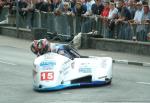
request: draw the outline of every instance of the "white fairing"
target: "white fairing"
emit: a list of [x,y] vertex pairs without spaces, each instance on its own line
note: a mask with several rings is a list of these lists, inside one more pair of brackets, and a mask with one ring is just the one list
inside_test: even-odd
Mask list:
[[[35,67],[33,70],[33,85],[35,89],[49,88],[54,87],[61,85],[67,85],[71,84],[71,81],[79,78],[91,75],[92,77],[92,81],[106,81],[106,78],[110,80],[112,79],[112,59],[109,57],[99,57],[81,58],[75,58],[74,60],[70,60],[70,59],[61,55],[54,53],[48,53],[46,54],[41,56],[35,59],[34,63]],[[43,85],[42,86],[42,87],[39,86]]]

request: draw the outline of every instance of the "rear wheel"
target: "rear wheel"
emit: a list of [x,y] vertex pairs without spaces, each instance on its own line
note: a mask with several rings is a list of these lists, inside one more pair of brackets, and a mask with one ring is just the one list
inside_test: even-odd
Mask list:
[[112,81],[112,78],[105,78],[106,84],[110,85]]

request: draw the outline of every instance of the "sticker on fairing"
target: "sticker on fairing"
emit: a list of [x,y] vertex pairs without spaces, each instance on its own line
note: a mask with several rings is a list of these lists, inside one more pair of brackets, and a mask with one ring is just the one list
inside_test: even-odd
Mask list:
[[50,81],[54,80],[54,72],[41,72],[41,79],[40,77],[41,81],[49,81],[52,80]]
[[41,67],[44,69],[53,69],[55,67],[56,63],[55,61],[49,60],[44,60],[46,61],[42,61],[40,64],[40,68]]
[[79,72],[82,73],[92,73],[92,68],[79,68]]

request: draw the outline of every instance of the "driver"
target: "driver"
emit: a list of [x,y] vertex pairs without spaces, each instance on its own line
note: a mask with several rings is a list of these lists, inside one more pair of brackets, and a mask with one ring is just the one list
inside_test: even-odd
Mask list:
[[81,57],[80,56],[75,49],[70,46],[66,44],[51,43],[46,39],[40,39],[38,40],[34,40],[31,45],[31,51],[38,56],[42,55],[48,52],[52,52],[60,54],[65,56],[71,59],[77,58]]

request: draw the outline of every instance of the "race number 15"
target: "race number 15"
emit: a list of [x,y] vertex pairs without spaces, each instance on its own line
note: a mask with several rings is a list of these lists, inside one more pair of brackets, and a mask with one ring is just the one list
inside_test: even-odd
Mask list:
[[41,81],[48,80],[54,80],[54,72],[41,72]]

